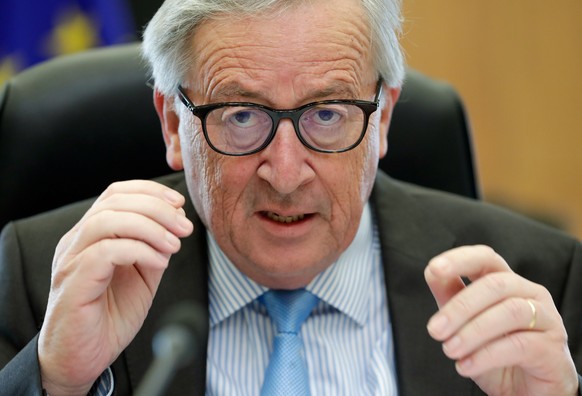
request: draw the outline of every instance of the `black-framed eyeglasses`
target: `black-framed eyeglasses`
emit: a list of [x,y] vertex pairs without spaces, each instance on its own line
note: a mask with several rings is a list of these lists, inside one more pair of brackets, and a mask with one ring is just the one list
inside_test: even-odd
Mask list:
[[224,155],[237,156],[249,155],[260,151],[267,147],[275,136],[279,123],[283,119],[290,119],[293,123],[296,134],[300,141],[311,150],[324,153],[341,153],[355,148],[364,138],[368,125],[370,115],[378,109],[383,80],[381,78],[377,84],[374,101],[354,100],[327,100],[310,103],[294,109],[282,110],[275,109],[259,104],[243,102],[227,102],[195,106],[188,97],[183,87],[178,86],[178,94],[182,102],[201,122],[205,139],[212,149]]

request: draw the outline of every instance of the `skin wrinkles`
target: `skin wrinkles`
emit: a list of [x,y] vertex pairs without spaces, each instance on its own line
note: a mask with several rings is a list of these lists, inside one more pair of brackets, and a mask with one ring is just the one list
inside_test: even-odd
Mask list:
[[[279,55],[279,57],[287,57],[292,59],[287,61],[287,68],[299,72],[294,76],[285,76],[283,81],[276,79],[270,79],[263,84],[257,84],[272,69],[243,58],[251,54],[241,54],[237,60],[241,65],[230,70],[226,69],[216,70],[213,74],[213,79],[209,81],[209,85],[203,88],[202,92],[206,92],[211,96],[203,98],[206,103],[210,103],[221,86],[232,82],[230,73],[234,70],[247,77],[244,81],[247,85],[243,85],[244,89],[250,92],[256,92],[262,95],[262,103],[274,107],[280,98],[273,95],[272,87],[283,83],[288,79],[292,80],[291,86],[293,90],[294,101],[284,107],[295,107],[305,103],[319,99],[312,96],[310,91],[322,91],[328,88],[324,83],[321,76],[326,74],[325,70],[344,70],[340,81],[352,90],[352,97],[354,92],[360,92],[362,88],[357,70],[362,70],[358,56],[362,54],[352,54],[352,58],[346,57],[340,60],[316,59],[305,62],[294,60],[297,56]],[[217,55],[223,52],[227,53],[232,52],[226,48],[218,51]],[[330,80],[337,78],[337,73],[330,73]],[[229,63],[229,58],[225,57],[220,60]],[[306,80],[310,82],[311,88],[305,85]],[[242,52],[240,47],[234,51]],[[259,48],[255,48],[252,52],[259,51]]]
[[[276,78],[261,86],[257,86],[261,78],[272,69],[271,64],[284,57],[289,67],[300,72],[294,78],[297,82],[292,85],[297,90],[305,80],[321,86],[315,89],[322,90],[328,87],[320,80],[322,75],[331,74],[330,78],[338,78],[352,89],[352,95],[338,98],[355,98],[363,89],[360,72],[371,63],[369,33],[361,11],[350,11],[362,17],[340,22],[335,27],[330,20],[317,21],[315,29],[329,30],[335,33],[319,43],[308,32],[309,23],[314,21],[304,17],[298,27],[290,34],[283,30],[273,29],[263,32],[259,31],[265,24],[261,18],[271,19],[272,15],[237,18],[232,21],[219,20],[207,21],[197,29],[197,33],[201,31],[222,31],[234,22],[245,27],[240,31],[230,31],[220,35],[214,35],[212,40],[200,46],[200,33],[196,35],[197,58],[195,71],[189,77],[195,84],[193,91],[206,94],[195,100],[196,104],[214,103],[228,100],[246,101],[259,98],[241,96],[239,100],[222,93],[220,87],[229,84],[232,72],[245,75],[251,86],[242,88],[249,92],[260,92],[264,97],[261,103],[273,107],[278,98],[273,98],[268,95],[273,92],[272,87],[281,81]],[[311,101],[326,99],[321,97],[313,98],[307,90],[298,90],[295,94],[297,104],[284,107],[291,108]],[[309,53],[309,59],[304,59],[307,51],[313,52],[312,48],[304,49],[306,42],[318,46],[314,56]],[[333,76],[338,68],[347,71],[349,75]],[[259,42],[250,38],[258,35],[266,37]],[[329,7],[324,5],[325,13],[332,13]],[[256,56],[257,52],[262,53],[260,57]],[[202,78],[211,75],[211,79]]]
[[[182,146],[186,154],[182,157],[184,162],[183,167],[198,170],[194,178],[186,178],[186,182],[190,191],[196,190],[200,199],[204,204],[199,206],[200,217],[205,226],[209,226],[205,221],[213,210],[212,201],[212,197],[216,195],[216,189],[220,184],[220,176],[218,172],[212,172],[213,166],[220,166],[221,158],[216,156],[209,156],[209,151],[204,149],[207,144],[203,135],[201,125],[198,119],[194,117],[186,117],[186,122],[180,124],[179,129],[179,134],[182,139],[188,139],[188,144]],[[182,115],[189,113],[184,107],[180,111]],[[192,182],[196,179],[197,183]]]
[[[372,188],[379,156],[385,152],[379,131],[386,131],[392,104],[399,90],[391,90],[388,108],[377,112],[371,117],[369,129],[361,145],[346,153],[332,155],[315,152],[304,147],[297,138],[290,120],[282,120],[274,139],[267,148],[256,154],[240,157],[224,156],[214,152],[202,141],[199,121],[195,119],[193,129],[187,125],[194,117],[188,112],[178,112],[187,117],[182,123],[178,116],[180,144],[168,148],[169,161],[175,169],[184,168],[194,206],[224,252],[243,273],[267,287],[294,288],[304,286],[317,274],[327,268],[351,242],[357,230],[363,208]],[[312,12],[297,10],[265,18],[255,17],[250,29],[246,18],[233,18],[229,23],[208,21],[199,26],[193,44],[193,52],[199,55],[190,72],[188,94],[194,103],[201,104],[229,101],[250,101],[281,109],[294,108],[315,100],[349,98],[372,100],[378,77],[371,60],[367,55],[370,51],[369,34],[360,18],[359,5],[346,0],[339,0],[331,9],[325,4],[313,4]],[[283,216],[307,215],[305,220],[285,226],[266,217],[268,211]],[[381,129],[370,125],[383,120]],[[171,128],[165,128],[165,136],[172,135]]]
[[[292,79],[291,87],[294,100],[285,106],[277,105],[281,98],[275,97],[272,87],[281,84],[280,80],[275,79],[259,85],[258,81],[266,75],[271,69],[245,62],[239,58],[231,58],[227,55],[220,57],[220,61],[230,66],[218,69],[217,67],[209,67],[206,75],[213,76],[211,80],[201,79],[195,79],[195,81],[208,81],[194,92],[207,92],[204,96],[193,99],[197,103],[204,104],[225,101],[251,101],[277,108],[293,108],[309,102],[331,98],[357,98],[356,92],[360,92],[362,88],[357,70],[361,68],[357,64],[358,60],[341,59],[342,65],[335,65],[341,61],[333,61],[333,70],[342,69],[348,72],[340,78],[344,88],[338,88],[336,92],[331,92],[328,86],[325,86],[323,80],[330,79],[337,79],[333,73],[327,73],[329,77],[322,71],[330,67],[328,61],[312,61],[302,66],[300,62],[288,62],[289,69],[302,70],[294,77],[289,76],[284,79]],[[229,96],[228,90],[224,92],[222,87],[233,86],[237,86],[239,96]],[[330,93],[328,97],[324,97],[320,94],[314,94],[313,91],[322,92],[326,90]],[[245,78],[240,81],[232,81],[234,73]],[[310,81],[314,88],[308,87],[302,88],[305,81]],[[234,52],[226,48],[219,51],[215,54]],[[340,94],[349,90],[351,95]]]

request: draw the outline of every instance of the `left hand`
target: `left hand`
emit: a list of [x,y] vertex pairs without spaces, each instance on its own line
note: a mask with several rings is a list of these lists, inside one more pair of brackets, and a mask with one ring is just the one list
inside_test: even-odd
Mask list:
[[[456,362],[456,369],[460,375],[473,379],[482,390],[490,395],[577,395],[578,377],[567,343],[567,334],[560,316],[547,289],[514,273],[502,257],[486,246],[468,246],[450,250],[432,259],[425,270],[425,278],[440,310],[427,322],[430,336],[443,344],[444,353]],[[461,277],[467,277],[471,282],[467,287]]]

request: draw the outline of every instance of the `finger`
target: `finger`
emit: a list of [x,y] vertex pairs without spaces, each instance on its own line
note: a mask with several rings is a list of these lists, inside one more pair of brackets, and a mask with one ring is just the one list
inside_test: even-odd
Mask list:
[[177,192],[163,185],[152,181],[141,180],[128,181],[113,183],[100,195],[76,226],[82,225],[84,220],[103,210],[116,210],[137,211],[141,208],[143,214],[152,213],[157,213],[159,209],[163,208],[163,202],[170,207],[178,210],[178,213],[185,214],[182,207],[185,202],[184,196]]
[[472,280],[477,279],[491,272],[507,271],[511,272],[511,269],[504,259],[491,248],[484,245],[478,245],[474,246],[463,246],[449,250],[433,258],[428,264],[429,270],[436,278],[447,278],[466,277]]
[[125,211],[139,213],[163,225],[178,237],[185,237],[193,232],[193,225],[185,216],[185,212],[181,206],[184,202],[184,197],[177,192],[157,183],[145,181],[130,181],[128,182],[114,183],[104,192],[71,231],[64,235],[59,245],[64,246],[69,245],[74,236],[84,225],[87,220],[96,214],[107,210],[116,211]]
[[482,375],[494,369],[510,367],[521,367],[527,370],[532,376],[545,375],[554,368],[550,362],[563,360],[562,356],[566,350],[564,346],[552,344],[548,346],[547,340],[542,340],[542,334],[537,332],[524,331],[514,333],[501,337],[481,348],[474,353],[462,359],[458,360],[456,364],[457,370],[462,376],[473,377]]
[[[559,336],[546,337],[546,333],[527,331],[517,332],[501,337],[481,348],[474,353],[456,362],[456,367],[459,374],[465,377],[469,377],[476,381],[486,393],[499,393],[492,390],[500,388],[494,383],[500,381],[508,383],[513,380],[516,391],[512,392],[518,394],[575,395],[579,385],[577,378],[576,369],[568,349],[566,332],[562,329]],[[491,392],[487,392],[487,388],[491,388]]]
[[496,339],[518,331],[541,331],[545,330],[549,322],[546,318],[540,304],[531,299],[519,298],[508,298],[477,316],[443,344],[443,350],[450,359],[460,359],[473,353],[478,349]]
[[98,213],[106,211],[123,212],[131,212],[140,214],[151,219],[160,224],[176,235],[181,237],[189,234],[192,230],[192,224],[185,216],[184,210],[180,207],[176,208],[166,201],[154,196],[143,194],[137,194],[117,193],[102,201],[93,205],[86,217],[82,222]]
[[[449,301],[429,320],[428,329],[431,336],[440,341],[446,340],[479,315],[501,303],[500,309],[507,309],[504,300],[514,297],[537,299],[547,301],[546,291],[540,286],[512,272],[498,272],[489,274],[475,281],[469,286],[458,293]],[[495,326],[483,329],[491,333],[504,334],[500,329],[504,325],[498,321]],[[523,308],[525,313],[531,312],[531,307],[528,305]],[[500,310],[495,310],[490,314],[499,315]]]
[[[439,307],[443,308],[457,295],[466,288],[462,277],[474,279],[494,271],[511,271],[505,261],[491,248],[483,245],[463,246],[449,250],[435,257],[429,262],[425,271],[425,279]],[[440,312],[431,318],[428,325],[429,332],[434,339],[442,340],[448,337],[453,330],[448,322],[449,318]],[[449,333],[443,334],[444,329],[449,329]]]
[[83,299],[84,303],[88,303],[100,297],[105,289],[109,286],[117,267],[135,266],[137,273],[148,287],[153,296],[163,272],[167,267],[171,254],[161,253],[142,241],[127,239],[104,239],[86,249],[74,259],[70,265],[60,269],[53,274],[53,287],[57,289],[61,288],[70,294],[76,296],[74,300]]
[[144,242],[148,244],[153,248],[163,253],[175,253],[180,247],[180,243],[179,238],[157,222],[142,215],[130,212],[122,212],[104,211],[96,214],[85,220],[83,226],[76,230],[73,237],[69,240],[70,244],[69,248],[63,253],[69,256],[75,256],[90,246],[102,240],[111,239],[132,239]]
[[539,348],[535,342],[536,334],[534,333],[521,332],[502,337],[482,348],[473,354],[461,359],[456,362],[456,368],[460,375],[470,377],[478,376],[496,368],[520,366],[535,358],[539,358],[538,353]]
[[439,308],[443,306],[458,293],[466,287],[461,277],[446,277],[438,276],[434,271],[435,267],[440,267],[441,265],[440,261],[445,259],[436,259],[436,262],[432,261],[430,265],[425,268],[424,275],[428,286]]
[[510,270],[509,267],[502,258],[489,247],[481,245],[475,246],[465,246],[452,249],[445,252],[437,256],[430,260],[425,270],[425,279],[439,307],[444,306],[452,297],[465,288],[462,278],[466,277],[470,279],[475,279],[482,275],[493,271]]
[[176,191],[168,187],[156,182],[148,180],[128,180],[130,181],[117,182],[113,183],[100,195],[96,201],[98,203],[116,194],[122,193],[125,194],[141,194],[154,196],[167,202],[176,208],[183,206],[185,202],[184,196]]

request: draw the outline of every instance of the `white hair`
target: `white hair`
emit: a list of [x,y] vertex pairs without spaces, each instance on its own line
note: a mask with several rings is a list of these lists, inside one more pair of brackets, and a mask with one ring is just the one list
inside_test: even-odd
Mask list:
[[[178,84],[182,82],[197,55],[192,52],[191,39],[197,26],[206,20],[226,15],[251,15],[271,10],[282,10],[311,0],[166,0],[146,27],[143,38],[142,53],[148,63],[157,89],[167,95],[172,94]],[[404,59],[399,42],[401,31],[401,0],[361,0],[362,7],[368,18],[375,68],[389,86],[396,87],[401,86],[405,73]]]

